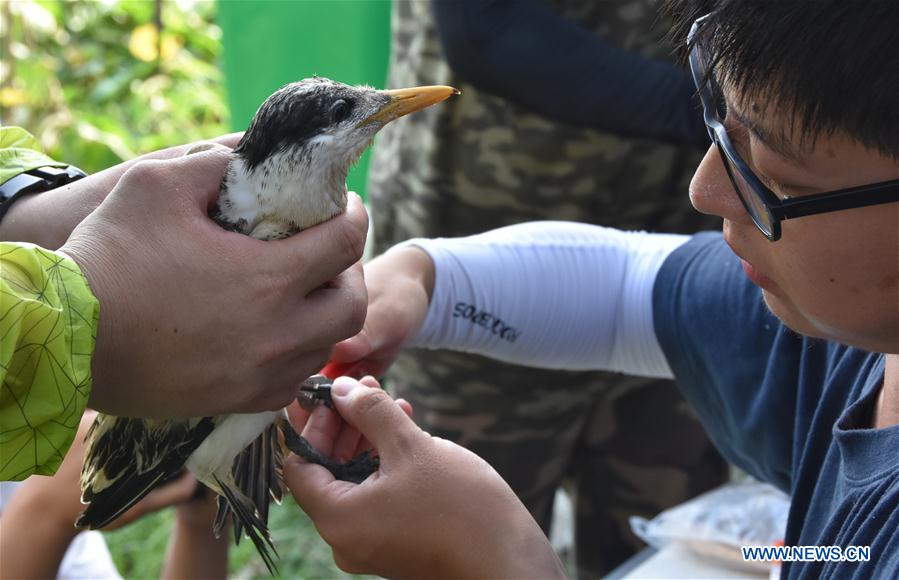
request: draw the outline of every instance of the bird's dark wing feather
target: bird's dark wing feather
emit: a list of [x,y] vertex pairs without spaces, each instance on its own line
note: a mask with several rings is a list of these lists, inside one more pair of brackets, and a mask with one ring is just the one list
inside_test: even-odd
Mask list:
[[252,500],[245,495],[239,490],[223,481],[217,476],[213,476],[221,492],[219,499],[219,511],[216,517],[217,535],[220,530],[219,517],[221,517],[223,522],[229,510],[234,513],[234,520],[235,530],[239,524],[256,548],[269,571],[274,577],[278,572],[273,556],[279,556],[272,542],[266,522],[262,520]]
[[146,420],[115,417],[99,414],[87,435],[88,442],[81,474],[82,502],[89,504],[76,522],[77,527],[94,529],[103,527],[139,501],[157,486],[177,474],[182,468],[190,455],[214,429],[214,418],[210,417],[194,420]]
[[[229,513],[234,512],[235,516],[233,524],[235,543],[239,544],[241,538],[245,533],[250,537],[265,561],[266,556],[256,538],[265,538],[267,546],[271,546],[270,536],[267,528],[270,499],[280,503],[283,495],[283,467],[284,451],[280,443],[277,423],[273,423],[250,445],[243,450],[235,459],[232,469],[233,478],[237,488],[250,504],[246,509],[235,509],[231,498],[226,494],[220,497],[214,527],[216,535],[220,534]],[[252,517],[246,518],[241,511],[248,511]]]

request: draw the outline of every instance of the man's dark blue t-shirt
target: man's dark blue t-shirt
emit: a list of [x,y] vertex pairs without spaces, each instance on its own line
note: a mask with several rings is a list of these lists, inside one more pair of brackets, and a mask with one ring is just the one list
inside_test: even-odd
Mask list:
[[899,425],[877,430],[870,428],[873,408],[884,379],[884,356],[821,340],[802,337],[785,328],[763,303],[761,291],[744,275],[738,259],[724,243],[720,234],[700,234],[674,252],[665,262],[655,283],[653,297],[656,333],[682,392],[697,412],[714,442],[730,461],[760,479],[770,482],[792,495],[792,504],[784,542],[788,546],[870,546],[870,562],[783,562],[783,578],[899,578]]

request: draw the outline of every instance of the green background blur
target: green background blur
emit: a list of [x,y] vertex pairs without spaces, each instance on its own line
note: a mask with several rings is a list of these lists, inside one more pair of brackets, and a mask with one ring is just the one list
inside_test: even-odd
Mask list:
[[[223,31],[225,81],[231,113],[231,125],[236,131],[245,127],[261,102],[276,89],[291,81],[314,75],[324,76],[349,84],[363,84],[384,88],[389,50],[390,2],[386,0],[303,0],[294,2],[280,1],[224,1],[219,3],[218,21]],[[370,152],[366,152],[347,179],[350,190],[365,192],[365,170]]]

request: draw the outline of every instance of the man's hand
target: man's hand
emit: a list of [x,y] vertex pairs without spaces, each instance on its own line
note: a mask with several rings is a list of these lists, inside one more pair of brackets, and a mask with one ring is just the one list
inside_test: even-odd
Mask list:
[[[139,162],[152,159],[170,159],[184,156],[190,150],[197,147],[198,142],[169,148],[146,154],[130,161],[122,163],[64,186],[45,192],[25,196],[17,200],[11,207],[0,223],[0,240],[31,242],[48,249],[57,249],[65,243],[74,228],[102,202],[125,172]],[[221,136],[210,142],[234,148],[243,133],[234,133]]]
[[206,215],[216,196],[231,150],[219,145],[212,149],[173,159],[140,161],[126,172],[100,206],[77,227],[61,250],[79,264],[101,305],[96,349],[92,361],[93,385],[89,406],[111,414],[136,417],[185,417],[282,408],[295,397],[297,384],[320,368],[335,343],[360,331],[367,301],[359,261],[367,230],[367,216],[358,196],[351,195],[346,213],[287,239],[265,243],[221,228]]
[[[350,573],[368,573],[387,577],[564,577],[563,571],[545,535],[503,479],[485,462],[469,451],[446,440],[431,437],[416,426],[408,416],[408,410],[377,388],[368,388],[348,377],[336,380],[331,393],[337,411],[347,423],[323,405],[315,410],[302,433],[319,450],[342,460],[370,441],[379,451],[380,469],[359,485],[337,480],[323,467],[302,462],[297,456],[288,456],[283,473],[296,500],[312,519],[322,536],[332,547],[337,566]],[[367,387],[377,386],[372,378],[365,379]]]
[[421,327],[426,317],[434,285],[435,271],[433,262],[427,253],[417,247],[411,246],[390,251],[369,262],[364,268],[366,284],[368,291],[368,309],[362,331],[357,335],[338,344],[335,348],[328,369],[323,372],[328,376],[346,374],[357,378],[367,374],[380,377],[392,364],[405,344]]

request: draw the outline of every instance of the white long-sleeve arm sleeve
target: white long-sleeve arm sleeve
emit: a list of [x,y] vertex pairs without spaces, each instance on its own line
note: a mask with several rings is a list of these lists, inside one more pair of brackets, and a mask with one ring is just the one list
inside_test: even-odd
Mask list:
[[655,278],[666,257],[687,240],[687,236],[630,232],[577,223],[548,221],[516,225],[465,238],[414,239],[397,246],[416,245],[428,253],[436,265],[435,287],[425,322],[409,346],[471,352],[508,362],[537,367],[573,370],[610,370],[634,375],[671,378],[672,374],[654,333],[652,295]]

